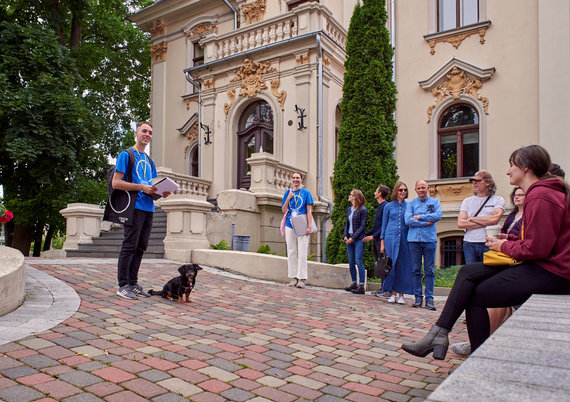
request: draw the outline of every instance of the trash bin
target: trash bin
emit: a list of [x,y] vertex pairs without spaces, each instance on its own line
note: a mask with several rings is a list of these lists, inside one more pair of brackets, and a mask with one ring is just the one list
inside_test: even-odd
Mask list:
[[234,235],[233,237],[232,246],[232,250],[239,251],[243,251],[247,252],[249,251],[250,243],[250,236],[246,236]]

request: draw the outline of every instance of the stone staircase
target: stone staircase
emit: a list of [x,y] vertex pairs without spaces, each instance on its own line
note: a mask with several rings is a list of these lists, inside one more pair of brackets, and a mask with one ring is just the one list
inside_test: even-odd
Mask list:
[[[123,238],[123,226],[115,227],[114,225],[111,230],[107,232],[101,232],[101,236],[93,239],[93,243],[89,244],[80,244],[78,249],[74,250],[67,250],[67,257],[100,258],[118,258]],[[167,215],[161,208],[156,207],[153,219],[153,226],[150,237],[148,247],[143,258],[153,258],[160,259],[164,257],[164,245],[163,241],[166,235],[166,225]]]

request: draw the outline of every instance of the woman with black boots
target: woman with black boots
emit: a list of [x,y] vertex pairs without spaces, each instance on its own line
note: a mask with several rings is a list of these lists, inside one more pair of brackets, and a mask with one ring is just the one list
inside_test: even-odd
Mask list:
[[365,268],[363,263],[364,247],[363,239],[365,234],[367,219],[367,208],[364,206],[365,200],[363,193],[357,189],[353,189],[349,195],[348,199],[352,205],[347,208],[343,240],[346,245],[349,263],[349,271],[353,283],[344,290],[357,294],[365,294]]
[[490,329],[489,318],[487,308],[506,307],[524,303],[533,294],[570,294],[570,187],[564,180],[549,173],[551,162],[548,152],[541,146],[533,145],[515,150],[509,158],[510,167],[507,172],[511,185],[522,187],[526,194],[522,219],[522,233],[520,238],[513,240],[487,237],[487,246],[493,250],[500,251],[514,259],[524,261],[519,265],[487,266],[482,263],[469,264],[462,267],[458,274],[445,306],[437,322],[423,338],[414,343],[402,344],[402,350],[422,358],[432,352],[435,359],[444,360],[449,344],[448,334],[459,317],[465,310],[469,338],[473,352],[489,337]]

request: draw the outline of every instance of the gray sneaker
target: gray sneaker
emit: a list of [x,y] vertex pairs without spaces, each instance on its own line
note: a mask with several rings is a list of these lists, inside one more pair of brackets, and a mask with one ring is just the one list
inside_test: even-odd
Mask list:
[[304,279],[300,279],[296,285],[297,288],[305,288],[306,282],[305,284],[306,280]]
[[135,286],[131,286],[132,292],[137,296],[150,297],[151,295],[145,291],[144,290],[141,285],[137,283]]
[[296,278],[295,277],[292,281],[287,284],[287,286],[291,287],[295,287],[298,283],[298,279]]
[[462,342],[460,343],[452,344],[451,348],[454,353],[461,356],[467,356],[471,354],[471,346],[470,342]]
[[130,285],[126,285],[121,287],[120,287],[116,294],[126,299],[137,299],[137,295],[133,292],[131,287]]

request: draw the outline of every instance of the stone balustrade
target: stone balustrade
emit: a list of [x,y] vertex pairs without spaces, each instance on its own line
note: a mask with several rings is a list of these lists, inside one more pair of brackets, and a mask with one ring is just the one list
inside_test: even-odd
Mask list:
[[346,46],[346,30],[332,18],[331,12],[325,7],[317,3],[310,3],[296,8],[293,13],[287,13],[251,24],[221,35],[211,35],[204,38],[202,42],[206,50],[206,62],[222,59],[229,56],[283,41],[316,31],[323,31],[342,46]]
[[188,195],[197,198],[206,199],[211,185],[211,181],[179,173],[176,173],[171,169],[164,167],[158,167],[157,170],[158,178],[154,181],[158,181],[162,178],[167,176],[178,184],[180,187],[174,194]]
[[300,172],[305,177],[307,173],[290,166],[282,164],[271,154],[263,152],[261,153],[255,153],[245,161],[251,166],[251,182],[250,191],[257,193],[270,193],[282,196],[286,189],[290,187],[292,176],[294,172]]

